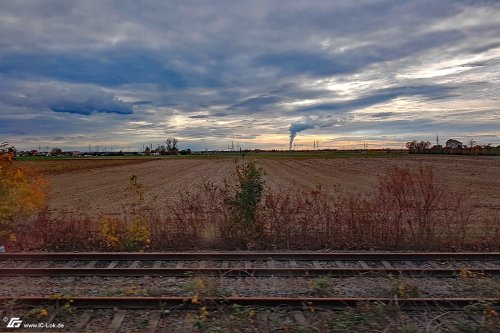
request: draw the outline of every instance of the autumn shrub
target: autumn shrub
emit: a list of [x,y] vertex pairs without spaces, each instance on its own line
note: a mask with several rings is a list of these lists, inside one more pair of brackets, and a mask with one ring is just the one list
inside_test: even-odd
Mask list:
[[136,216],[131,224],[132,225],[127,225],[121,218],[105,215],[101,217],[99,222],[100,228],[100,236],[101,240],[99,248],[115,251],[119,250],[134,251],[143,251],[149,248],[150,240],[150,228],[149,224],[143,216]]
[[257,164],[251,162],[246,164],[238,164],[232,177],[219,184],[207,182],[198,187],[181,190],[176,201],[166,199],[157,201],[146,200],[143,187],[136,176],[131,176],[126,195],[132,195],[133,199],[122,214],[101,216],[97,224],[86,217],[69,218],[52,215],[45,211],[38,215],[30,226],[39,231],[30,239],[25,231],[18,233],[27,248],[51,250],[84,250],[143,251],[180,250],[210,248],[231,250],[238,249],[333,249],[436,250],[479,249],[498,250],[500,242],[500,217],[498,209],[482,225],[475,222],[476,209],[471,201],[471,193],[467,191],[456,193],[449,190],[437,178],[432,167],[390,169],[379,178],[378,186],[371,192],[360,194],[324,193],[320,185],[310,190],[281,192],[265,187],[263,172]]
[[256,217],[258,206],[263,195],[264,187],[263,171],[256,161],[251,161],[241,164],[236,164],[236,169],[234,174],[236,181],[234,186],[227,182],[225,184],[227,188],[224,192],[226,195],[224,201],[231,213],[231,223],[227,226],[235,237],[241,237],[252,238],[256,237],[259,230],[256,224]]
[[[370,193],[326,195],[318,185],[314,190],[284,193],[265,188],[262,179],[252,170],[245,173],[240,164],[235,177],[228,179],[222,184],[206,183],[197,190],[189,190],[182,193],[180,203],[165,206],[161,212],[153,210],[149,218],[151,229],[151,245],[153,249],[210,247],[224,249],[325,249],[467,249],[482,241],[494,248],[500,228],[490,228],[486,231],[477,229],[473,222],[474,207],[466,204],[470,199],[470,192],[458,193],[451,192],[437,179],[431,167],[389,169],[379,180],[378,187]],[[244,185],[257,190],[250,195],[245,193]],[[247,176],[254,177],[252,182],[241,181]],[[242,203],[249,197],[250,204],[246,208]],[[493,223],[498,224],[498,216],[494,216]]]
[[437,235],[437,228],[442,220],[439,215],[441,209],[446,209],[448,204],[444,195],[444,189],[442,185],[437,182],[432,167],[428,166],[426,167],[420,167],[414,170],[407,168],[393,168],[380,178],[379,183],[378,190],[375,196],[377,206],[384,208],[385,216],[385,223],[387,231],[391,233],[396,245],[398,241],[403,239],[408,236],[415,244],[420,243],[420,245],[432,243]]
[[0,241],[5,244],[15,242],[17,237],[15,231],[17,224],[26,219],[32,216],[42,209],[45,203],[46,188],[47,182],[36,170],[13,166],[13,153],[0,151]]
[[23,224],[21,228],[18,228],[18,239],[17,249],[26,251],[35,250],[58,251],[86,251],[99,250],[103,241],[96,229],[95,224],[95,220],[83,215],[73,216],[58,215],[51,213],[45,208],[32,220]]
[[105,215],[100,218],[99,223],[101,242],[101,248],[109,250],[143,251],[149,248],[150,244],[151,231],[150,224],[145,214],[146,209],[144,191],[144,187],[139,181],[137,176],[133,174],[130,176],[128,185],[125,193],[132,196],[132,202],[126,207],[125,216],[123,217]]

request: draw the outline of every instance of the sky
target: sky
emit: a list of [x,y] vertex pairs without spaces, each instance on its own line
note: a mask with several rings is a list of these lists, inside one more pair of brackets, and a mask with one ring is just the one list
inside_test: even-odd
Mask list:
[[399,147],[412,140],[436,141],[437,134],[442,145],[450,137],[466,142],[472,138],[480,144],[500,145],[500,1],[370,0],[210,1],[0,0],[0,141],[8,141],[18,149],[59,148],[68,150],[113,149],[135,150],[151,144],[155,147],[169,137],[178,137],[181,147],[195,150],[227,149],[229,143],[242,148],[288,149],[292,137],[296,149],[312,149],[315,140],[321,148],[360,148],[366,143],[370,148]]

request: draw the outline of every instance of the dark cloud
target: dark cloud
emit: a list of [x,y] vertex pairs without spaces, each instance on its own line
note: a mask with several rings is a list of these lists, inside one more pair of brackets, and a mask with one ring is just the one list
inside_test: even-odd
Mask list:
[[113,94],[93,86],[85,85],[66,84],[50,82],[25,82],[18,80],[4,81],[1,85],[0,97],[3,103],[12,106],[30,108],[37,110],[49,109],[55,112],[59,112],[72,113],[84,115],[89,115],[96,112],[123,114],[132,114],[133,110],[132,103],[127,103],[117,98]]
[[41,76],[69,82],[89,83],[107,86],[119,85],[131,83],[153,83],[169,88],[182,88],[186,86],[182,74],[171,68],[166,64],[161,63],[159,56],[145,55],[136,51],[124,49],[117,52],[97,52],[89,55],[70,53],[57,54],[44,52],[39,54],[25,53],[14,53],[0,55],[0,72],[19,77],[28,77],[32,75]]

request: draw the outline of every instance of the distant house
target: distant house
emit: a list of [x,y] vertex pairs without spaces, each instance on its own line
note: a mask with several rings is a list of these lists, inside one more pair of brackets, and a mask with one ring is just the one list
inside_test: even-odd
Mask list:
[[450,140],[446,141],[446,148],[455,149],[459,149],[463,148],[463,143],[457,140],[453,139],[448,139]]

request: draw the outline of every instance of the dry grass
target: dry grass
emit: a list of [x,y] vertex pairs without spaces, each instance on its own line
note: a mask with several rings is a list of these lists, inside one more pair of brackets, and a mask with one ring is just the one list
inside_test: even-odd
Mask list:
[[[394,167],[415,169],[421,166],[433,166],[434,176],[447,190],[455,192],[471,192],[471,200],[466,205],[476,204],[479,212],[473,218],[479,223],[490,218],[492,211],[500,208],[500,158],[492,157],[407,155],[400,158],[290,159],[266,159],[258,161],[266,173],[265,179],[267,187],[274,192],[293,193],[299,191],[307,192],[314,191],[317,185],[321,184],[321,193],[334,199],[339,195],[365,193],[373,192],[378,188],[378,177]],[[156,160],[147,163],[133,164],[128,163],[115,166],[93,168],[47,175],[51,190],[48,196],[48,209],[62,211],[78,211],[83,210],[87,213],[93,213],[96,219],[102,214],[113,214],[120,213],[123,207],[132,204],[125,194],[128,179],[132,173],[136,175],[144,186],[145,201],[154,201],[155,197],[164,200],[168,199],[180,203],[180,191],[201,189],[206,181],[221,185],[234,168],[234,161],[229,159],[213,159],[205,160],[179,157]],[[78,164],[86,161],[77,159],[65,162]]]
[[[132,205],[128,206],[120,217],[102,217],[100,224],[87,217],[74,217],[64,220],[47,213],[42,214],[26,228],[20,225],[17,243],[10,246],[20,249],[68,250],[172,250],[209,248],[222,249],[345,249],[478,250],[497,250],[500,243],[500,210],[494,210],[489,218],[483,219],[481,225],[472,220],[478,210],[470,202],[472,196],[450,190],[437,180],[432,167],[392,168],[379,178],[376,189],[363,195],[341,194],[334,197],[324,194],[320,187],[307,191],[283,192],[267,188],[262,198],[255,207],[254,219],[243,224],[231,205],[238,190],[238,178],[234,177],[217,184],[207,182],[200,188],[181,191],[179,201],[164,200],[150,201],[144,200],[144,187],[132,176],[129,190],[136,199]],[[32,230],[44,230],[33,235]],[[102,221],[106,221],[105,230]]]

